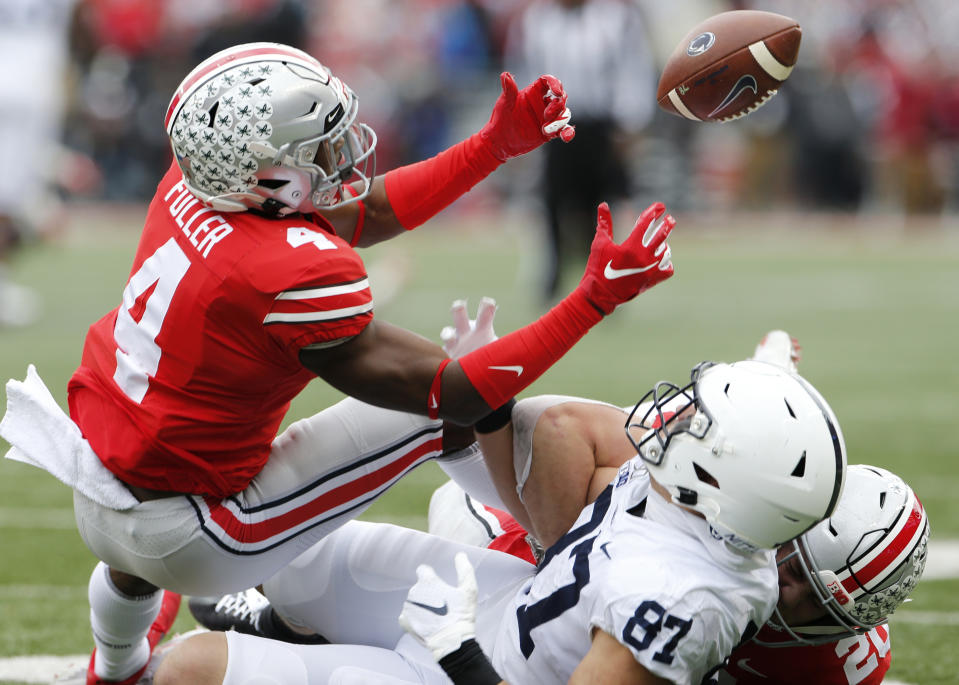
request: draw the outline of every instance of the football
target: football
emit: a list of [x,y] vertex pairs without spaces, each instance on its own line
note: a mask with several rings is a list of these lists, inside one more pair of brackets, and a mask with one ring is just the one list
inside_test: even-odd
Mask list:
[[777,92],[780,85],[788,77],[796,63],[801,40],[801,29],[797,21],[782,15],[764,11],[738,10],[717,14],[697,25],[679,44],[668,59],[660,79],[657,94],[658,105],[667,111],[693,121],[711,121],[728,122],[746,115],[763,105]]

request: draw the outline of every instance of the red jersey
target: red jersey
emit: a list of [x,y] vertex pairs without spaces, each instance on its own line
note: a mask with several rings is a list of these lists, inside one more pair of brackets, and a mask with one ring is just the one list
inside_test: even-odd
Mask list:
[[372,319],[372,298],[362,259],[320,216],[265,219],[249,212],[220,214],[202,205],[184,186],[179,170],[174,164],[161,182],[149,210],[121,305],[89,327],[80,365],[68,384],[69,412],[103,463],[124,482],[145,488],[224,497],[243,490],[264,465],[273,440],[290,402],[315,375],[300,364],[298,354],[303,346],[341,340],[358,334]]
[[[751,641],[734,650],[718,679],[720,685],[754,685],[774,683],[785,685],[879,685],[891,665],[891,653],[888,625],[881,625],[865,634],[842,639],[838,641],[814,646],[798,646],[778,648],[763,647]],[[765,626],[758,637],[767,641],[775,641],[777,633]]]

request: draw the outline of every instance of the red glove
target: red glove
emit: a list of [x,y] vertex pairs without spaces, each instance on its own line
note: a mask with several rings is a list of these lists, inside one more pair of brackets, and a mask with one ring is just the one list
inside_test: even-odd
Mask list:
[[504,71],[501,75],[502,93],[495,104],[490,120],[478,133],[496,158],[504,162],[510,158],[529,152],[548,140],[558,137],[568,143],[575,135],[574,127],[568,124],[571,114],[566,106],[567,96],[559,79],[550,75],[541,76],[520,92],[512,75]]
[[609,207],[606,203],[601,203],[598,208],[597,226],[584,276],[578,287],[592,304],[606,314],[610,313],[618,306],[673,275],[674,270],[671,261],[671,252],[666,240],[675,225],[675,219],[667,213],[663,203],[654,203],[641,214],[630,234],[621,245],[614,243]]

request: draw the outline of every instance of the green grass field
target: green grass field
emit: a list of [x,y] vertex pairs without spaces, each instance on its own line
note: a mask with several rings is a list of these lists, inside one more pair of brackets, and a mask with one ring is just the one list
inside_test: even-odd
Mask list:
[[[876,464],[896,471],[912,484],[930,513],[934,541],[959,539],[959,468],[955,465],[954,411],[959,402],[959,369],[955,341],[959,332],[959,221],[922,229],[888,230],[862,223],[845,231],[802,218],[752,217],[748,222],[683,218],[671,241],[677,276],[605,320],[529,391],[591,396],[624,405],[633,403],[658,379],[684,380],[693,364],[704,359],[732,361],[748,356],[763,332],[782,327],[800,339],[805,351],[801,371],[828,398],[843,426],[851,461]],[[89,653],[86,583],[94,561],[74,529],[70,491],[43,472],[5,460],[0,471],[0,659],[17,655]],[[396,298],[377,309],[377,316],[437,339],[453,298],[490,295],[498,299],[497,331],[507,333],[538,315],[535,220],[520,214],[440,221],[366,253],[376,297],[377,275],[404,265],[409,276]],[[86,327],[119,302],[142,216],[140,211],[84,209],[60,240],[31,248],[13,265],[12,276],[42,293],[45,313],[39,323],[24,329],[0,330],[0,379],[21,378],[32,361],[63,406],[67,379],[77,365]],[[893,617],[893,679],[915,684],[956,683],[959,670],[959,579],[924,580],[910,604]],[[423,527],[428,495],[444,476],[431,464],[406,479],[368,512],[366,518]],[[292,406],[291,419],[309,414],[337,400],[339,395],[316,381]],[[177,629],[193,627],[182,614]],[[570,287],[579,274],[570,272]]]

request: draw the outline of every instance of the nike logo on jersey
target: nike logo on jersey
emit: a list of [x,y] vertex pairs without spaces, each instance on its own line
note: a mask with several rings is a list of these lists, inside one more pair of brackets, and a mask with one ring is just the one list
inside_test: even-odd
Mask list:
[[765,678],[766,676],[752,668],[748,665],[749,658],[747,658],[738,660],[737,666],[744,671],[755,675],[761,677]]
[[488,368],[491,370],[495,370],[506,371],[515,373],[518,377],[522,375],[524,368],[523,366],[517,366],[489,366]]
[[624,277],[645,272],[656,266],[656,262],[645,267],[622,269],[617,269],[612,266],[611,259],[607,264],[604,270],[604,275],[607,280],[613,280]]
[[437,615],[444,616],[448,613],[448,608],[446,603],[438,607],[414,601],[408,599],[407,602],[412,605],[417,606]]

